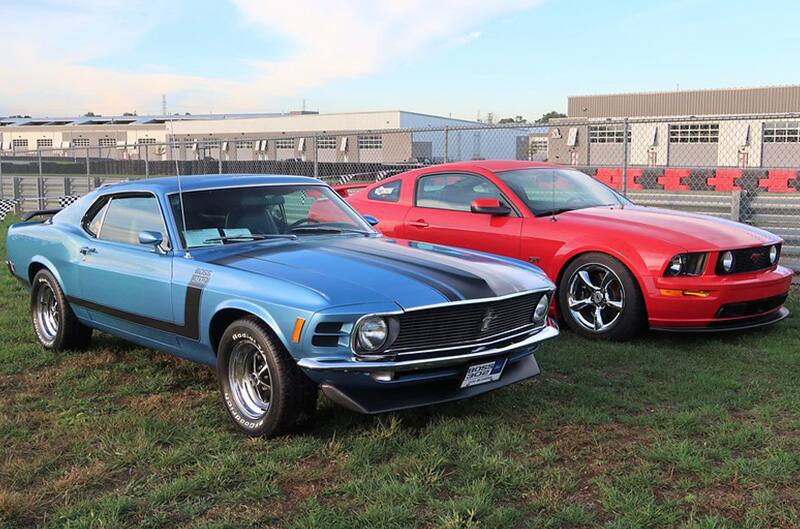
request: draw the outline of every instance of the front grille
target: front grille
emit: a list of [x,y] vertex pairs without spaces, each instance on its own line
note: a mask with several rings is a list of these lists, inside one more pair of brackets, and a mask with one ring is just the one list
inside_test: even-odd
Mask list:
[[398,317],[400,329],[398,336],[386,353],[399,353],[474,344],[493,339],[500,339],[506,334],[512,334],[516,330],[522,331],[526,327],[532,328],[532,317],[534,309],[545,292],[535,292],[500,300],[462,304],[457,303],[434,308],[406,312]]
[[[734,259],[732,271],[725,272],[722,266],[722,257],[725,252],[720,252],[717,263],[716,270],[717,274],[725,275],[730,274],[756,271],[770,268],[773,264],[770,263],[769,254],[772,245],[759,247],[735,250],[731,251]],[[776,258],[776,263],[780,256],[781,246],[778,244],[778,258]]]
[[781,307],[787,299],[787,294],[778,296],[745,302],[724,305],[717,311],[716,318],[728,318],[752,316],[764,313]]

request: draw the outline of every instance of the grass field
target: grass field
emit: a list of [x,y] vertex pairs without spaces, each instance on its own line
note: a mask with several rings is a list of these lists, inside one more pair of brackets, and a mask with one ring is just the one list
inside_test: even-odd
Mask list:
[[[293,436],[274,440],[250,440],[234,432],[221,405],[211,370],[98,334],[89,351],[59,355],[47,353],[35,344],[28,317],[26,292],[6,273],[0,274],[0,525],[7,527],[275,527],[340,529],[396,527],[488,528],[609,527],[769,528],[800,527],[800,317],[765,331],[719,337],[648,335],[628,344],[598,344],[566,333],[538,353],[543,376],[479,398],[449,405],[379,417],[359,416],[321,400],[314,424]],[[794,292],[789,307],[800,314],[800,296]]]

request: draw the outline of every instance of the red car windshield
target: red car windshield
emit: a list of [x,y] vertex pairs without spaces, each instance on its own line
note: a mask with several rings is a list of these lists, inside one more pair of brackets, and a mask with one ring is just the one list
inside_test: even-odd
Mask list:
[[593,207],[631,204],[624,197],[580,171],[567,169],[533,168],[498,172],[497,176],[512,189],[527,206],[535,216],[551,215],[573,210]]

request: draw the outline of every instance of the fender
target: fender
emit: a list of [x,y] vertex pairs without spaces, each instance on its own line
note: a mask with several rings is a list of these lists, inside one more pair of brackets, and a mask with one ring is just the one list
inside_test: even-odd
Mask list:
[[30,280],[31,280],[29,272],[31,268],[34,264],[40,264],[47,268],[50,273],[54,276],[65,295],[69,294],[66,288],[62,277],[56,266],[51,261],[45,257],[37,254],[32,257],[27,265],[23,279],[30,284]]
[[[632,273],[642,293],[650,291],[646,280],[651,274],[646,264],[637,251],[624,241],[617,239],[605,239],[602,246],[593,241],[589,241],[584,238],[579,238],[562,246],[553,257],[548,274],[558,286],[560,275],[566,263],[579,255],[587,253],[601,253],[609,255],[623,263]],[[647,307],[649,296],[643,295],[644,302]]]
[[253,315],[259,318],[263,323],[269,327],[278,338],[286,350],[291,352],[290,343],[275,319],[268,311],[261,306],[246,300],[234,299],[228,299],[215,306],[210,317],[205,323],[203,332],[205,333],[203,341],[210,344],[210,324],[216,314],[227,309],[236,309]]

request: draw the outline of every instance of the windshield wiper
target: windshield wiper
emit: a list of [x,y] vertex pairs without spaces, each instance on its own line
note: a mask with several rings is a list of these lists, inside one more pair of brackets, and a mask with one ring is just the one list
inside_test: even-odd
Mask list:
[[297,239],[296,235],[288,234],[251,234],[249,235],[244,234],[240,235],[218,237],[207,239],[202,243],[207,244],[217,242],[246,241],[254,241],[272,239]]
[[355,233],[367,235],[372,234],[370,232],[353,228],[344,228],[328,226],[318,226],[309,225],[305,226],[298,226],[291,229],[292,232],[298,231],[303,232],[311,232],[334,233]]
[[572,211],[580,208],[557,208],[559,209],[545,210],[538,213],[537,216],[538,217],[557,215],[565,212]]

